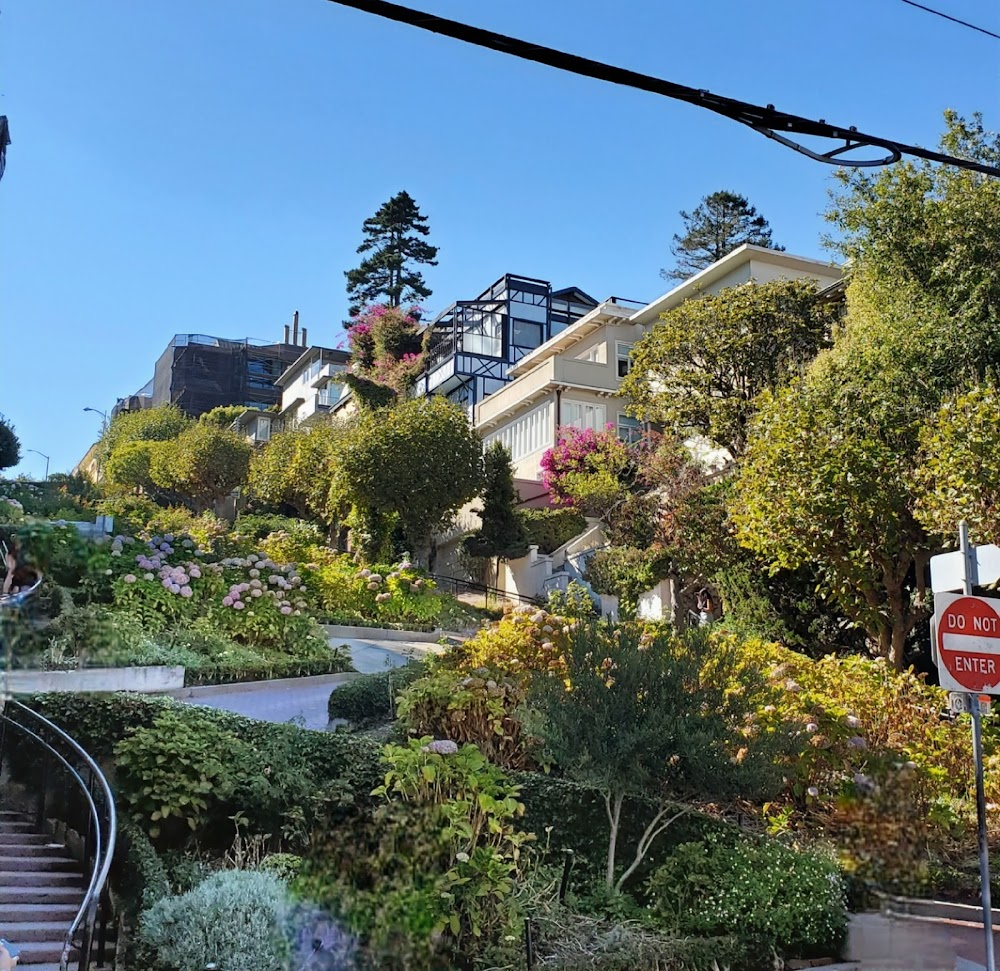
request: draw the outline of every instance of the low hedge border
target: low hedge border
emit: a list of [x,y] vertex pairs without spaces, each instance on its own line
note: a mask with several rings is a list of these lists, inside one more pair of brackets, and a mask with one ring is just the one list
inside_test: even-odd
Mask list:
[[207,665],[196,668],[185,668],[184,687],[194,687],[206,685],[231,684],[342,673],[355,670],[348,657],[307,661],[268,662],[253,666],[241,665],[237,667],[222,665]]

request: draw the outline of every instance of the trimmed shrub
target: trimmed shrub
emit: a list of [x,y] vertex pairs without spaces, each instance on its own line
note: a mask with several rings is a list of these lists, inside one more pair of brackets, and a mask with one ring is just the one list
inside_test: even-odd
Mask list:
[[287,931],[291,910],[287,885],[274,875],[260,872],[225,871],[212,875],[188,893],[163,899],[143,914],[139,932],[141,944],[152,953],[159,964],[180,971],[202,971],[209,961],[228,971],[252,971],[263,966],[285,968],[290,954],[290,941]]
[[706,840],[679,845],[648,882],[650,905],[659,920],[678,933],[702,936],[735,933],[748,945],[748,950],[766,954],[772,951],[787,957],[822,957],[838,955],[847,936],[847,913],[844,882],[834,861],[810,853],[800,852],[770,840],[732,840],[710,835]]
[[[100,695],[46,694],[24,699],[27,704],[62,727],[99,761],[109,763],[115,746],[138,729],[149,731],[160,714],[169,713],[187,725],[209,725],[208,734],[214,738],[223,733],[220,745],[252,751],[249,760],[242,766],[228,765],[225,770],[236,777],[232,798],[224,802],[211,793],[208,808],[201,812],[200,845],[206,849],[226,849],[232,840],[232,814],[242,812],[252,823],[252,833],[282,834],[284,844],[293,850],[306,846],[312,830],[333,806],[368,806],[371,792],[383,779],[379,764],[380,745],[364,736],[304,731],[292,725],[269,724],[223,711],[194,708],[174,701],[128,694]],[[123,783],[118,783],[119,800],[126,800]]]
[[354,728],[392,720],[394,716],[396,697],[413,682],[428,673],[424,662],[411,661],[405,665],[382,672],[366,674],[336,687],[331,693],[328,704],[329,719],[346,719]]
[[543,509],[522,509],[517,512],[527,534],[529,544],[538,546],[541,553],[550,554],[586,529],[587,525],[584,515],[577,510],[569,508],[557,509],[541,508]]

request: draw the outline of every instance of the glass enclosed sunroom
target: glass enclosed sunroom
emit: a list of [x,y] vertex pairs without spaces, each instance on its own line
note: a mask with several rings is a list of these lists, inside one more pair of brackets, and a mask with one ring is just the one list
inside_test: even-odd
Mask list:
[[417,394],[442,394],[466,408],[471,418],[476,404],[509,382],[508,371],[520,359],[597,306],[597,301],[576,287],[554,290],[547,281],[507,274],[474,299],[456,302],[441,313],[429,325],[432,332],[425,371],[416,388]]

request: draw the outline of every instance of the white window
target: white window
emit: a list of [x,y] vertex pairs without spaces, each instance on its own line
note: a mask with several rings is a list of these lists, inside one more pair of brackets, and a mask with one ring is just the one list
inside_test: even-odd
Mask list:
[[547,447],[551,444],[552,432],[552,419],[551,402],[547,401],[486,438],[486,444],[499,440],[511,453],[512,461],[518,461],[531,453]]
[[630,343],[616,342],[617,377],[621,378],[625,377],[629,372],[631,364],[630,358],[633,347]]
[[638,442],[642,439],[643,431],[643,425],[639,420],[631,417],[623,413],[618,413],[617,418],[617,434],[619,439],[628,443],[634,443]]
[[563,399],[562,404],[562,425],[575,427],[583,429],[604,430],[606,423],[606,407],[602,404],[595,404]]
[[607,364],[607,344],[604,342],[599,342],[579,354],[577,359],[588,363],[603,364]]

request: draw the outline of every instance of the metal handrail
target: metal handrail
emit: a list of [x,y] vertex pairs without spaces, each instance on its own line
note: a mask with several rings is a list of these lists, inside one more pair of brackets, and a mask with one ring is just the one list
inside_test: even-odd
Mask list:
[[431,579],[440,586],[447,584],[456,591],[461,587],[471,592],[492,594],[496,597],[536,606],[541,606],[542,602],[541,598],[526,596],[506,591],[497,587],[447,575],[431,574]]
[[[108,880],[117,837],[117,817],[113,793],[105,776],[95,761],[78,742],[51,721],[20,702],[9,699],[0,714],[0,721],[20,731],[38,743],[60,762],[82,791],[88,807],[94,840],[93,868],[83,901],[66,935],[60,962],[60,971],[67,971],[70,953],[81,933],[79,971],[86,971],[90,961],[94,927],[102,895]],[[89,776],[89,782],[85,780],[81,770],[76,767],[42,735],[48,731],[76,755]],[[6,706],[10,706],[20,715],[34,721],[35,730],[7,713]],[[105,808],[103,820],[94,797],[94,784],[102,795]],[[85,836],[84,865],[88,865],[89,847],[89,833]],[[45,791],[43,787],[41,807],[44,812]]]

